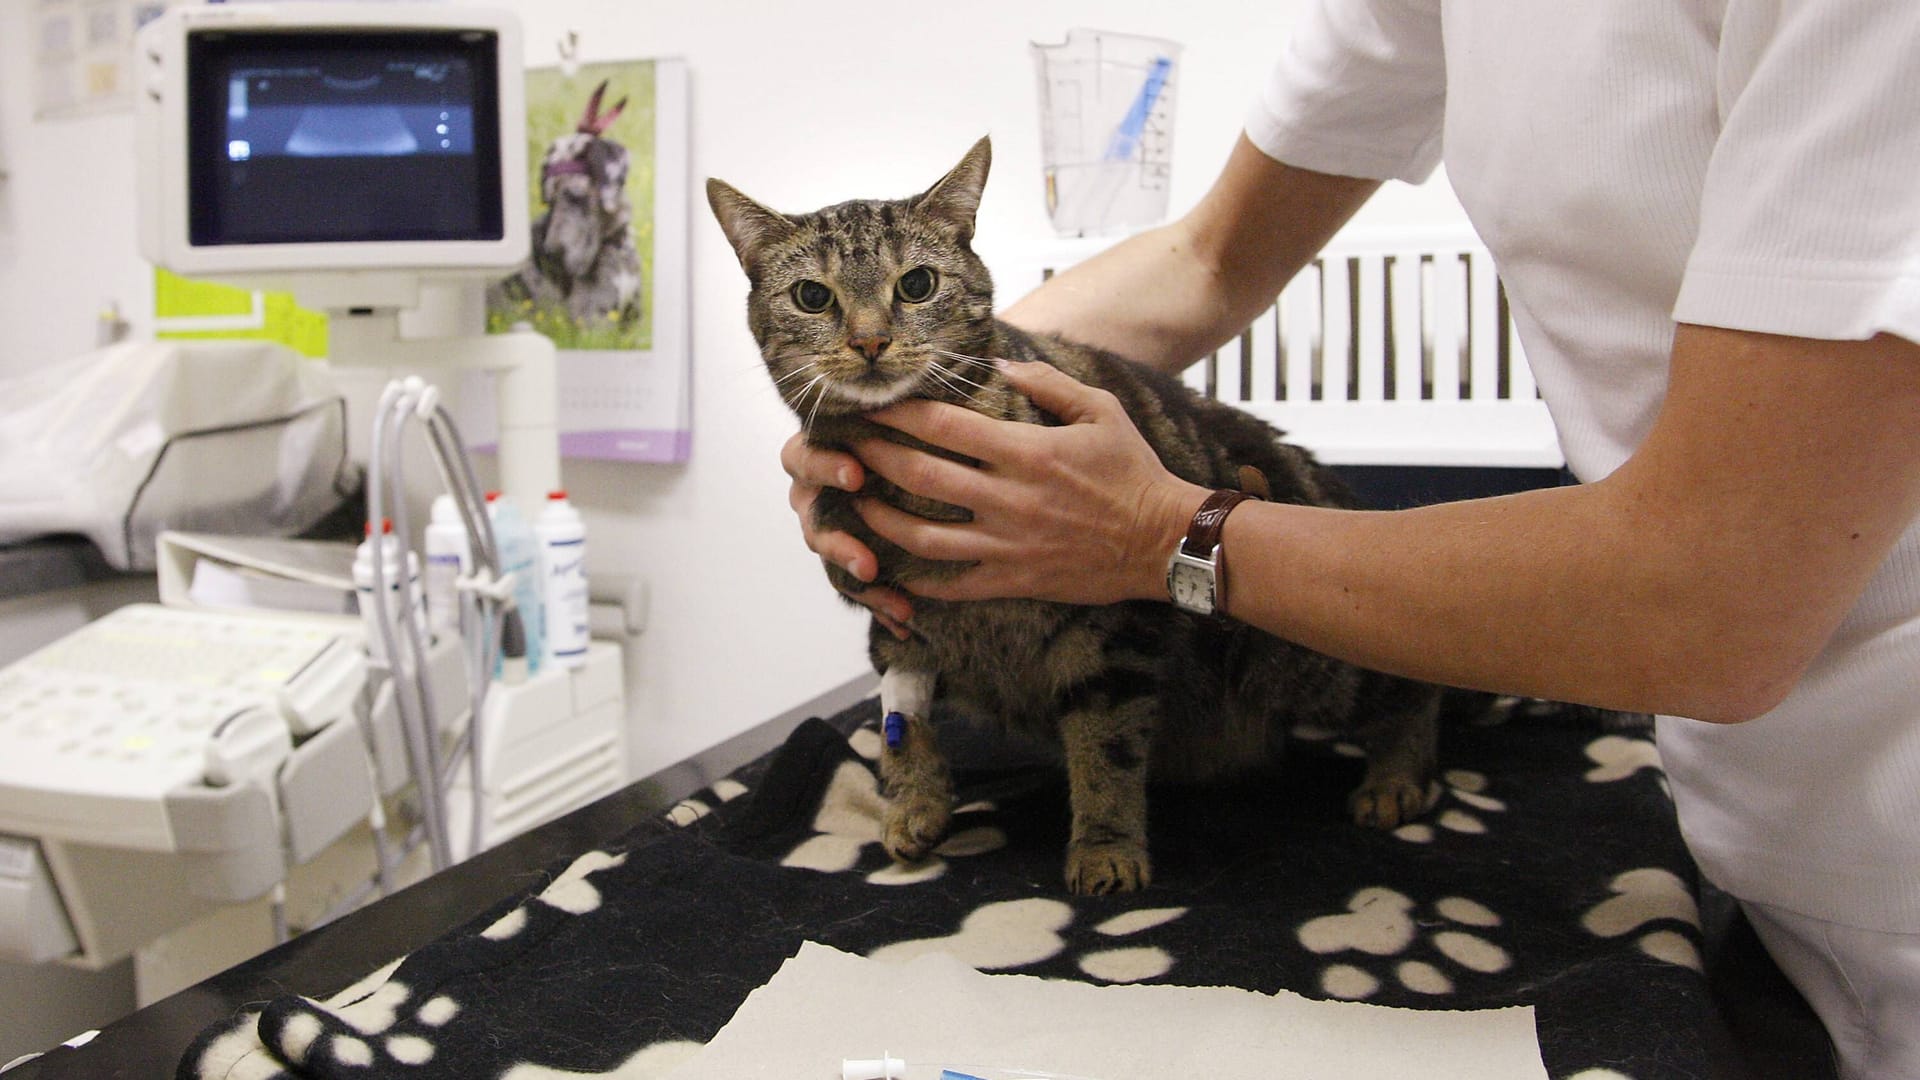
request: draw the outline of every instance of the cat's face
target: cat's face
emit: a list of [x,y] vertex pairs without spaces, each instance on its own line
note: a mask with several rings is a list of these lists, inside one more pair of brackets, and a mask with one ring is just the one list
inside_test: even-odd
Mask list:
[[782,397],[803,417],[865,412],[911,396],[962,398],[981,379],[979,355],[991,333],[992,297],[990,276],[969,245],[990,159],[989,141],[983,138],[950,173],[920,196],[904,200],[847,202],[807,214],[783,215],[756,202],[719,180],[708,180],[708,200],[750,279],[749,324]]

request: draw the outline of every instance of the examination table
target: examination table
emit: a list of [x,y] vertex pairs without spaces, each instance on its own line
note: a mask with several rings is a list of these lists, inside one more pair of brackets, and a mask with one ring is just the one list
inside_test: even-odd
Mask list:
[[955,762],[960,805],[949,842],[926,868],[894,868],[877,843],[877,702],[870,699],[822,720],[799,714],[779,719],[109,1026],[81,1049],[60,1048],[7,1074],[7,1080],[53,1077],[499,1076],[518,1063],[538,1077],[644,1069],[646,1049],[703,1042],[808,939],[861,955],[938,947],[984,969],[1090,981],[1229,985],[1424,1009],[1533,1005],[1547,1075],[1588,1080],[1830,1076],[1816,1027],[1722,897],[1703,891],[1682,845],[1646,725],[1632,718],[1524,700],[1446,722],[1440,749],[1445,788],[1428,818],[1390,834],[1348,824],[1343,805],[1362,763],[1334,739],[1299,737],[1273,771],[1223,789],[1154,788],[1151,798],[1155,880],[1146,891],[1120,896],[1071,898],[1060,883],[1067,821],[1063,774],[1037,754],[982,738],[938,715]]

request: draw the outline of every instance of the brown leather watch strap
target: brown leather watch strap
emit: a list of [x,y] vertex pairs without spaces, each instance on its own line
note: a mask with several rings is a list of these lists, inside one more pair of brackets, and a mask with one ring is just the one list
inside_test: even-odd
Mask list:
[[1212,492],[1195,512],[1180,550],[1188,555],[1200,558],[1211,558],[1219,543],[1221,530],[1228,515],[1239,503],[1255,497],[1247,492],[1223,489]]

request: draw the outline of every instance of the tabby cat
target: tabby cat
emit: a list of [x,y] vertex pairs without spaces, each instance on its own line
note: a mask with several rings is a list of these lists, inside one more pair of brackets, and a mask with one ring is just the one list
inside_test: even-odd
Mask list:
[[[1366,671],[1230,621],[1193,616],[1161,601],[1085,607],[1025,599],[954,603],[915,598],[911,638],[902,641],[875,622],[868,645],[876,671],[931,681],[940,700],[989,722],[1040,735],[1064,752],[1073,821],[1064,877],[1076,894],[1135,890],[1151,880],[1146,830],[1148,781],[1218,779],[1273,760],[1291,727],[1303,724],[1356,733],[1368,750],[1368,768],[1349,805],[1357,822],[1389,829],[1427,809],[1434,764],[1439,688]],[[1270,427],[1235,408],[1200,397],[1162,373],[1080,344],[1027,333],[994,318],[991,277],[970,246],[990,159],[990,141],[982,138],[953,170],[917,198],[851,201],[806,214],[782,215],[715,179],[706,184],[710,204],[750,280],[748,323],[774,381],[815,445],[843,448],[864,436],[914,442],[862,414],[910,396],[951,402],[993,417],[1039,424],[1058,423],[1005,383],[985,357],[1039,360],[1116,395],[1170,471],[1207,488],[1234,487],[1242,465],[1260,470],[1278,501],[1348,507],[1353,497],[1337,477]],[[882,753],[881,774],[889,799],[883,844],[896,859],[916,861],[941,840],[951,820],[952,782],[927,718],[916,711]],[[814,505],[818,525],[855,534],[878,554],[880,585],[904,587],[960,571],[965,565],[924,560],[884,541],[864,525],[846,492],[828,489]],[[918,498],[870,475],[864,493],[929,519],[968,520],[967,510]],[[857,593],[864,584],[830,562],[825,570],[838,588]]]

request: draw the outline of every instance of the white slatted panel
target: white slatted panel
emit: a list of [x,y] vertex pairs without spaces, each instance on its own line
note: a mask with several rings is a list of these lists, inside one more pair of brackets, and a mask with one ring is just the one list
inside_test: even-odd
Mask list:
[[1349,287],[1348,265],[1346,259],[1328,259],[1323,261],[1321,280],[1322,306],[1322,348],[1320,354],[1320,376],[1322,384],[1322,400],[1329,403],[1349,400],[1348,360],[1353,338],[1353,318]]
[[1510,398],[1515,401],[1530,401],[1537,398],[1537,388],[1529,366],[1526,362],[1523,349],[1516,329],[1509,320],[1504,328],[1509,352],[1509,362]]
[[1398,401],[1418,401],[1424,397],[1422,384],[1424,374],[1422,260],[1418,252],[1400,254],[1390,260],[1390,314],[1393,342],[1393,398]]
[[1285,400],[1294,404],[1312,401],[1315,378],[1315,355],[1320,336],[1320,275],[1316,266],[1309,266],[1295,277],[1283,292],[1277,308],[1280,313],[1285,366]]
[[1385,400],[1386,352],[1386,329],[1387,323],[1385,258],[1369,253],[1352,257],[1356,295],[1354,337],[1358,345],[1357,401],[1374,402]]
[[1499,326],[1498,309],[1498,282],[1493,272],[1491,257],[1477,252],[1470,262],[1469,322],[1471,379],[1471,396],[1474,401],[1492,401],[1498,399],[1500,386],[1500,344],[1505,329]]
[[1201,362],[1190,365],[1181,372],[1180,378],[1185,385],[1196,392],[1205,395],[1208,389],[1207,385],[1211,363],[1204,358]]
[[[1332,464],[1557,467],[1562,464],[1552,426],[1512,327],[1501,317],[1499,288],[1490,257],[1471,234],[1457,229],[1399,234],[1342,233],[1241,335],[1181,375],[1187,386],[1243,408],[1287,432],[1289,438]],[[1040,270],[1071,265],[1109,243],[1094,241],[993,270],[1007,300],[1022,294],[1041,281]],[[1386,397],[1389,326],[1393,345],[1393,397]],[[1463,367],[1469,392],[1461,393]]]
[[1277,308],[1269,308],[1255,318],[1242,340],[1250,356],[1250,380],[1248,401],[1273,402],[1280,400],[1278,389],[1280,374],[1279,313]]
[[1241,341],[1236,338],[1223,345],[1215,354],[1215,385],[1214,396],[1219,400],[1237,404],[1245,400],[1242,384]]
[[1429,306],[1425,323],[1430,329],[1428,344],[1433,401],[1452,402],[1460,399],[1461,364],[1467,318],[1464,262],[1457,251],[1441,251],[1435,253],[1428,267],[1429,288],[1426,294]]

